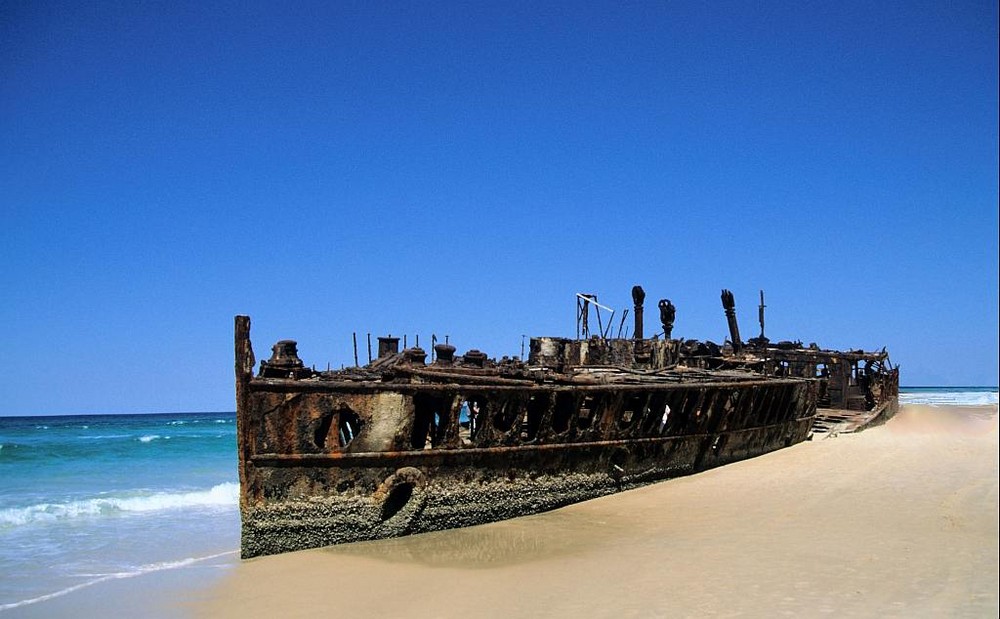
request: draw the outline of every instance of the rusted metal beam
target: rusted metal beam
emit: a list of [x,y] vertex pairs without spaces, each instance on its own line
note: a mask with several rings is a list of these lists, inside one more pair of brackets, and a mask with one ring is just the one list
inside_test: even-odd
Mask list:
[[722,302],[729,327],[730,335],[734,353],[739,353],[742,348],[742,342],[740,336],[735,310],[735,300],[732,292],[724,288],[721,295]]

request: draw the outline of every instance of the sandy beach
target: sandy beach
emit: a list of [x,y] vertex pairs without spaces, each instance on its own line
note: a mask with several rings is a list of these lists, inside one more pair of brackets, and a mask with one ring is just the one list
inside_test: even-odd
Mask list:
[[998,451],[996,407],[926,407],[909,404],[887,425],[857,434],[821,438],[745,462],[535,516],[473,528],[296,553],[243,562],[182,611],[204,617],[415,616],[727,616],[801,615],[902,616],[995,616],[998,608]]
[[239,561],[234,551],[184,567],[103,582],[58,597],[2,612],[3,617],[99,616],[190,617],[473,617],[543,616],[626,617],[766,616],[963,617],[996,616],[998,609],[998,406],[906,406],[886,426],[807,442],[759,458],[533,516],[478,527]]

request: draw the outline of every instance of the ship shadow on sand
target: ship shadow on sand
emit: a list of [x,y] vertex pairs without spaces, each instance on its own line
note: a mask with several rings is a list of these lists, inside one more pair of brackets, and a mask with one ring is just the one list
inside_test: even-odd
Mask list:
[[427,567],[467,569],[488,569],[525,564],[537,561],[594,551],[619,542],[628,528],[615,513],[586,513],[564,509],[488,524],[374,541],[368,541],[329,547],[318,551],[330,555],[360,557],[401,564],[415,564]]

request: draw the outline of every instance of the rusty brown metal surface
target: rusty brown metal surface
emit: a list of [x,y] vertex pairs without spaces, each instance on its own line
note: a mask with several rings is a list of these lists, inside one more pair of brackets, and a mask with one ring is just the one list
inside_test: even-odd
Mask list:
[[[789,346],[783,348],[749,345],[739,349],[668,338],[675,311],[669,301],[659,303],[667,339],[642,338],[642,288],[633,288],[635,335],[625,338],[590,337],[530,339],[529,359],[492,359],[474,348],[459,356],[451,344],[435,344],[432,363],[418,346],[399,351],[399,338],[378,338],[378,357],[365,366],[315,373],[298,358],[295,341],[282,339],[254,377],[249,317],[236,317],[236,373],[243,557],[483,523],[545,510],[755,456],[805,440],[813,427],[819,401],[836,397],[853,403],[890,400],[893,376],[885,357],[861,352],[841,353]],[[582,334],[588,333],[585,317],[578,312]]]

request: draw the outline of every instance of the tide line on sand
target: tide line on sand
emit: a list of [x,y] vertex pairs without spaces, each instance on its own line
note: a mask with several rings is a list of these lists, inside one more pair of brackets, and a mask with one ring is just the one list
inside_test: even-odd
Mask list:
[[140,566],[131,571],[100,575],[90,580],[55,592],[16,602],[0,605],[0,611],[8,610],[54,599],[107,581],[131,578],[147,574],[186,567],[199,563],[227,556],[235,555],[237,551],[233,550],[202,557],[187,558],[179,561],[163,562]]

